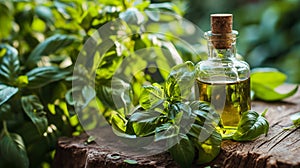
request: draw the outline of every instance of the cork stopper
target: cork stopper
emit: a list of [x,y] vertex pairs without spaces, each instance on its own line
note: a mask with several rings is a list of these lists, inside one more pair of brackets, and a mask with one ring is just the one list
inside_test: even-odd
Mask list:
[[232,14],[212,14],[211,17],[211,29],[212,33],[217,34],[224,34],[231,33],[232,31],[232,26],[233,18]]
[[233,15],[231,14],[211,14],[211,36],[210,38],[212,43],[216,49],[226,49],[231,48],[232,44],[234,41],[235,34],[233,34],[232,26],[233,22]]

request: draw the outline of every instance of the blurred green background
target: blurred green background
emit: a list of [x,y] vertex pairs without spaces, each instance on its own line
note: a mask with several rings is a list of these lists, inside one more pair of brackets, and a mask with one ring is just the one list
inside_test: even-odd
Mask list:
[[251,68],[260,67],[274,67],[285,73],[288,78],[288,82],[295,83],[300,83],[300,17],[299,13],[300,9],[300,0],[219,0],[188,0],[185,5],[185,17],[199,26],[202,30],[206,31],[210,29],[210,13],[233,13],[234,23],[233,28],[239,31],[239,37],[237,43],[238,53],[242,55],[246,61],[250,64]]

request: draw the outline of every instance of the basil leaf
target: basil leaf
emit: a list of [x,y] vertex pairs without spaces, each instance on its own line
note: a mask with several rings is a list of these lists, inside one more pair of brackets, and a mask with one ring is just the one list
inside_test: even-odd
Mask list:
[[173,159],[182,167],[191,167],[193,161],[195,156],[195,150],[193,145],[189,138],[185,135],[180,133],[177,139],[178,143],[177,143],[168,150],[170,153]]
[[286,75],[273,68],[257,68],[252,71],[251,76],[251,88],[253,92],[254,90],[254,97],[260,99],[267,101],[277,101],[289,97],[293,95],[297,92],[298,88],[298,86],[286,93],[279,93],[274,89],[284,83],[286,79]]
[[0,47],[0,54],[1,52],[0,61],[1,59],[0,66],[0,81],[2,81],[4,83],[9,83],[12,85],[15,81],[17,78],[20,68],[20,63],[18,57],[18,51],[14,48],[6,44],[1,44]]
[[39,100],[40,99],[36,96],[34,95],[31,95],[27,96],[23,96],[21,99],[21,103],[24,110],[26,114],[31,120],[33,122],[37,129],[41,136],[47,129],[48,125],[48,121],[46,117],[46,112],[43,111],[43,106]]
[[29,68],[35,67],[37,62],[39,61],[42,56],[52,54],[59,50],[64,48],[67,46],[71,45],[77,39],[73,36],[69,35],[58,34],[55,34],[36,46],[31,53],[28,58],[26,64]]
[[0,93],[1,91],[0,98],[0,105],[1,105],[7,101],[14,95],[18,92],[19,89],[15,87],[8,86],[3,84],[0,84]]
[[132,127],[134,131],[137,136],[147,136],[155,133],[155,130],[159,123],[160,115],[160,113],[153,110],[149,110],[145,111],[137,111],[133,113],[130,117],[128,122],[132,124]]
[[141,94],[139,99],[139,103],[143,109],[148,109],[152,108],[164,102],[164,92],[162,87],[158,84],[154,84],[150,86],[144,86]]
[[237,131],[232,135],[232,139],[238,141],[248,141],[253,140],[262,134],[267,134],[268,132],[269,126],[268,122],[263,116],[252,110],[248,110],[250,111],[243,112],[241,118],[241,119],[238,125]]
[[[199,164],[207,163],[211,161],[219,154],[221,146],[222,138],[220,134],[216,131],[215,130],[212,132],[210,132],[210,136],[203,142],[200,139],[202,139],[202,138],[199,139],[200,140],[195,139],[192,141],[198,151],[198,155],[197,162]],[[203,130],[204,129],[200,130],[203,131]]]
[[28,168],[29,166],[29,160],[27,155],[25,146],[22,138],[20,135],[13,133],[7,133],[1,138],[0,143],[0,147],[1,157],[2,157],[6,160],[12,164],[16,167],[24,168]]
[[27,77],[28,75],[28,79],[29,85],[26,87],[31,88],[39,88],[44,86],[50,83],[66,78],[66,76],[70,74],[70,72],[65,70],[63,70],[57,67],[52,66],[49,66],[45,67],[38,67],[33,69],[27,73],[26,74]]
[[167,140],[175,137],[178,136],[179,132],[179,127],[174,124],[169,123],[165,123],[158,127],[156,127],[155,132],[155,141]]
[[194,84],[195,74],[194,68],[195,70],[195,68],[193,63],[189,61],[186,62],[178,65],[172,68],[170,73],[165,84],[165,93],[167,98],[172,102],[180,101],[183,99],[188,99],[191,95],[191,89]]

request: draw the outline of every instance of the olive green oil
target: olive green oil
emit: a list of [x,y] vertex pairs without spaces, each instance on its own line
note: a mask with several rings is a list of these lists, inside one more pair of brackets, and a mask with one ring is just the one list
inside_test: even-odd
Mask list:
[[201,101],[206,101],[211,103],[211,104],[220,115],[221,120],[220,122],[222,126],[217,128],[222,135],[222,137],[230,136],[236,132],[238,124],[240,120],[242,112],[250,110],[251,106],[250,89],[250,78],[241,81],[231,82],[218,81],[210,82],[204,82],[200,80],[197,80],[198,85],[199,89],[199,96]]

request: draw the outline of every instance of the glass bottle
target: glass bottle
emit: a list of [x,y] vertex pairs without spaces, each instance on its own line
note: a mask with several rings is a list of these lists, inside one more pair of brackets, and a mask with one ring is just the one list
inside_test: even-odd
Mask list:
[[208,43],[208,58],[199,62],[197,65],[197,82],[199,89],[199,94],[200,100],[209,102],[216,110],[220,115],[221,119],[220,124],[221,125],[218,129],[223,137],[230,136],[236,132],[237,126],[240,120],[242,112],[250,110],[251,106],[250,93],[250,66],[244,61],[238,60],[236,57],[236,39],[238,32],[232,29],[232,14],[211,14],[211,31],[204,32]]

